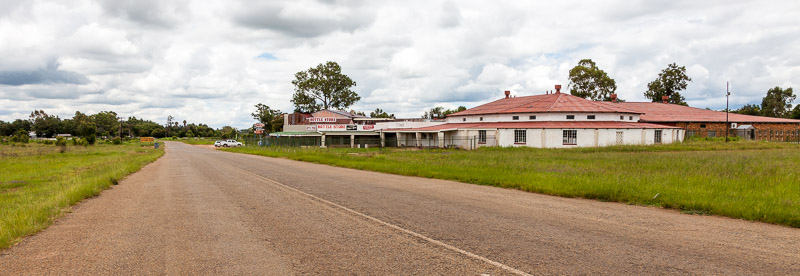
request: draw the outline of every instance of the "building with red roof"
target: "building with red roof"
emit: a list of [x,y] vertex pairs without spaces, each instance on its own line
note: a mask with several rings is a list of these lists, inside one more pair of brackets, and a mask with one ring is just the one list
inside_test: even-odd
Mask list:
[[504,98],[447,116],[446,123],[427,127],[399,129],[383,129],[382,133],[397,134],[398,146],[445,147],[475,148],[485,146],[522,146],[548,148],[593,147],[616,145],[644,145],[682,141],[685,135],[684,130],[678,127],[639,121],[645,112],[620,105],[592,101],[560,92],[561,85],[556,85],[556,93],[522,97],[511,97],[507,90]]

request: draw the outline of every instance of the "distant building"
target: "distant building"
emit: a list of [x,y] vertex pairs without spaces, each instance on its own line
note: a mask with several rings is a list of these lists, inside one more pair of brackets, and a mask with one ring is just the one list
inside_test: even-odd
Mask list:
[[386,146],[386,140],[390,141],[391,146],[396,144],[396,137],[393,133],[387,137],[380,130],[390,126],[396,128],[428,126],[443,123],[426,121],[418,119],[371,118],[351,112],[332,110],[323,110],[313,113],[300,113],[284,114],[284,131],[268,134],[273,137],[286,137],[301,138],[306,140],[315,139],[306,144],[315,144],[327,147],[369,147]]

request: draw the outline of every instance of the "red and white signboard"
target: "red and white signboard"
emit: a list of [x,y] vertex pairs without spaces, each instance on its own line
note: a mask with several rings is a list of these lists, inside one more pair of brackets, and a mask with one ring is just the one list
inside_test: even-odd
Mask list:
[[333,117],[312,117],[307,119],[310,121],[308,122],[325,123],[335,123],[337,120],[337,118]]
[[325,124],[320,124],[316,126],[316,130],[319,131],[346,131],[347,129],[347,125],[343,125]]
[[253,126],[257,128],[263,128],[265,125],[266,124],[260,123],[255,123]]
[[[315,126],[317,131],[373,131],[376,127],[373,125],[355,125],[333,124],[319,124]],[[307,126],[307,130],[313,130],[308,128]]]
[[257,131],[256,129],[254,133],[257,134],[263,134],[264,133],[263,130],[259,129]]

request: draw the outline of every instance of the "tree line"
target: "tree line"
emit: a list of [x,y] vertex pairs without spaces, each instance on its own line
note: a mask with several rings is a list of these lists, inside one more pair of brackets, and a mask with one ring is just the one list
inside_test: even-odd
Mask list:
[[103,111],[91,115],[76,111],[72,118],[63,119],[58,116],[48,114],[43,110],[34,110],[27,119],[17,119],[11,122],[0,121],[0,136],[11,136],[26,135],[33,130],[38,137],[53,138],[60,134],[67,134],[85,139],[91,144],[98,138],[119,137],[154,137],[158,138],[169,137],[235,137],[235,131],[233,127],[227,126],[220,129],[214,129],[205,124],[187,123],[186,119],[181,122],[175,120],[173,116],[168,116],[166,125],[162,125],[152,121],[137,118],[132,116],[126,119],[119,118],[117,113],[113,111]]
[[[617,88],[615,80],[599,67],[590,59],[583,59],[569,71],[569,87],[572,95],[597,101],[610,101],[610,95],[615,93]],[[685,98],[679,92],[686,89],[691,79],[686,73],[686,66],[679,66],[673,62],[660,72],[656,78],[648,84],[644,96],[654,102],[661,102],[664,95],[668,98],[667,103],[686,105]],[[786,89],[779,87],[769,88],[761,104],[748,104],[737,110],[731,112],[742,114],[771,117],[800,119],[800,104],[792,110],[792,103],[796,98],[791,87]]]

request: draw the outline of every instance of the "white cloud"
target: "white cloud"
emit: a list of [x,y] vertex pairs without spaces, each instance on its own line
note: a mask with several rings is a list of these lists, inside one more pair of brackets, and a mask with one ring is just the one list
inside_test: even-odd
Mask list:
[[424,110],[439,104],[450,109],[462,104],[470,107],[502,97],[502,91],[511,90],[516,95],[540,94],[560,83],[566,88],[568,71],[582,58],[591,58],[616,81],[621,99],[643,102],[646,85],[671,62],[685,67],[693,80],[683,93],[691,106],[724,108],[724,83],[732,82],[732,107],[759,102],[770,86],[797,87],[800,69],[800,25],[793,11],[800,10],[800,3],[793,1],[770,2],[746,1],[729,2],[665,1],[540,2],[512,1],[489,3],[482,1],[421,1],[383,2],[338,0],[322,1],[219,2],[198,0],[164,1],[0,1],[0,51],[5,55],[0,61],[0,111],[0,120],[23,118],[34,109],[44,109],[50,113],[70,118],[75,110],[92,113],[106,110],[161,122],[170,114],[178,119],[220,127],[227,124],[242,127],[250,125],[253,105],[260,102],[290,112],[293,74],[329,60],[341,63],[344,72],[359,84],[355,89],[363,98],[352,108],[369,112],[377,107],[402,117],[419,117]]

